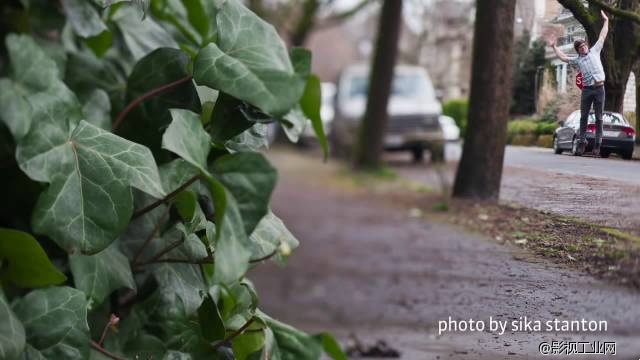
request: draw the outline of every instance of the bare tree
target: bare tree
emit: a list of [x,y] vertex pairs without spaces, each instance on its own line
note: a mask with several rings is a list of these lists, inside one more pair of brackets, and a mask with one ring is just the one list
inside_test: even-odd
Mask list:
[[310,34],[314,29],[327,27],[337,25],[353,16],[361,10],[378,1],[372,0],[361,0],[351,7],[342,11],[331,11],[330,9],[335,6],[335,0],[297,0],[281,1],[259,0],[248,0],[247,4],[252,11],[275,25],[281,32],[288,44],[292,46],[303,46]]
[[453,195],[457,197],[498,200],[503,166],[504,151],[506,142],[506,130],[509,113],[511,88],[514,29],[515,1],[509,0],[478,0],[476,6],[476,18],[475,22],[471,85],[469,107],[469,122],[462,154],[455,181]]
[[387,109],[398,51],[398,41],[400,33],[402,18],[402,0],[385,0],[379,18],[379,22],[375,52],[371,69],[368,98],[364,117],[361,127],[356,150],[355,164],[356,168],[379,168],[383,149],[383,141],[388,116]]

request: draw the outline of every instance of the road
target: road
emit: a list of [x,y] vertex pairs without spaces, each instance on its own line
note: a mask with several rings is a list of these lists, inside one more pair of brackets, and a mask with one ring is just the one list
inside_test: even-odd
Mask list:
[[[252,270],[249,276],[255,283],[261,299],[260,307],[274,316],[310,332],[333,331],[344,344],[353,336],[368,344],[382,340],[402,353],[401,359],[417,360],[430,359],[543,359],[537,349],[542,341],[564,340],[581,341],[616,341],[618,354],[615,358],[636,360],[640,355],[640,323],[631,319],[640,319],[640,295],[635,291],[610,284],[531,256],[522,250],[430,219],[407,216],[407,211],[380,195],[364,194],[334,184],[331,165],[318,165],[319,159],[276,156],[271,159],[279,170],[280,180],[273,196],[273,208],[302,243],[284,268],[266,264]],[[486,331],[438,335],[438,322],[449,318],[487,320],[491,317],[512,321],[522,316],[537,320],[574,319],[607,320],[609,330],[600,333],[510,332],[500,335]],[[571,356],[572,360],[592,357]]]
[[[640,161],[627,161],[616,158],[603,159],[588,156],[576,157],[567,154],[556,155],[549,149],[507,146],[505,156],[504,169],[500,197],[503,201],[573,217],[599,224],[618,228],[636,234],[640,234]],[[391,167],[404,177],[424,183],[433,188],[441,186],[440,179],[433,166],[428,162],[418,165],[411,164],[408,154],[387,154],[387,160]],[[446,155],[449,162],[443,173],[449,187],[453,182],[457,162],[461,153],[460,144],[449,144],[446,149]]]
[[[576,175],[615,180],[617,182],[623,182],[640,187],[640,161],[627,161],[613,156],[609,159],[595,158],[588,156],[576,157],[569,154],[555,155],[550,149],[534,147],[507,146],[504,163],[506,167],[518,167],[536,170]],[[447,144],[446,153],[448,161],[458,162],[461,154],[461,145],[457,143]]]

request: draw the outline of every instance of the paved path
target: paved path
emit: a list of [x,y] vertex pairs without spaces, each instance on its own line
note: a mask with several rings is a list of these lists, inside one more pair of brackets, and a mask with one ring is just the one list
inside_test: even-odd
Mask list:
[[[365,341],[383,339],[402,352],[404,359],[538,359],[538,346],[542,341],[563,340],[617,341],[618,359],[638,359],[640,355],[640,295],[628,289],[615,286],[529,256],[517,249],[498,244],[489,239],[426,219],[408,217],[406,209],[397,208],[381,200],[323,186],[321,170],[310,174],[307,168],[297,168],[285,159],[275,157],[276,166],[286,163],[273,199],[273,207],[301,242],[285,269],[269,265],[253,270],[250,276],[255,282],[261,298],[261,307],[273,315],[309,331],[331,330],[344,341],[352,334]],[[585,334],[545,332],[537,333],[508,332],[501,336],[487,332],[437,335],[437,322],[448,318],[487,320],[491,316],[504,320],[517,319],[521,316],[542,320],[570,320],[583,318],[608,321],[607,333]]]

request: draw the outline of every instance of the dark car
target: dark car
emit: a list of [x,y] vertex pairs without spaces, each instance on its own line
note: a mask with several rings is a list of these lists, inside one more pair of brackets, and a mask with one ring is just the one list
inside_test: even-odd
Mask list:
[[[631,159],[633,154],[636,135],[635,130],[623,116],[618,113],[605,111],[603,114],[603,133],[600,156],[606,158],[612,153],[617,153],[624,159]],[[555,130],[553,141],[553,149],[556,154],[560,154],[566,150],[571,151],[573,155],[577,155],[577,147],[580,125],[580,110],[574,112],[564,121],[560,122],[560,127]],[[594,144],[596,127],[595,122],[595,114],[591,112],[588,119],[586,152],[591,152]]]

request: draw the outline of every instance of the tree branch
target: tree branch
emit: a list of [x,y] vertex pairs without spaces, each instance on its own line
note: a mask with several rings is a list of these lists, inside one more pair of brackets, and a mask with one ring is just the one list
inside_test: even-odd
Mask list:
[[582,0],[557,0],[562,6],[569,10],[578,21],[585,29],[590,39],[594,39],[597,38],[596,18],[594,18],[587,8],[583,5]]
[[141,209],[135,211],[132,216],[132,219],[135,219],[139,217],[161,205],[173,199],[176,195],[201,178],[201,173],[189,179],[185,184],[184,184],[163,198]]
[[277,254],[277,249],[271,253],[263,257],[255,259],[249,261],[249,263],[257,263],[262,261],[267,260],[271,258]]
[[193,76],[187,76],[173,82],[163,85],[157,88],[153,89],[146,93],[140,96],[127,105],[119,114],[114,122],[112,126],[112,131],[115,132],[115,131],[126,117],[131,110],[132,110],[142,102],[147,99],[178,86],[191,80]]
[[640,24],[640,13],[628,10],[624,10],[608,4],[600,0],[586,0],[591,4],[595,5],[608,12],[612,14]]
[[334,14],[324,19],[322,19],[320,23],[316,25],[316,29],[321,29],[331,27],[337,25],[343,21],[348,19],[357,13],[364,8],[376,1],[370,0],[361,0],[361,1],[352,7],[352,8],[339,13]]
[[227,343],[228,343],[236,337],[240,335],[251,325],[255,318],[252,317],[252,318],[247,321],[243,326],[224,339],[217,342],[213,344],[213,348],[214,350]]
[[[162,257],[179,246],[183,244],[185,240],[183,236],[177,241],[169,245],[150,258],[149,260],[137,263],[131,266],[135,268],[145,265],[162,262],[169,262],[161,259]],[[193,263],[191,261],[185,260],[185,262]]]

